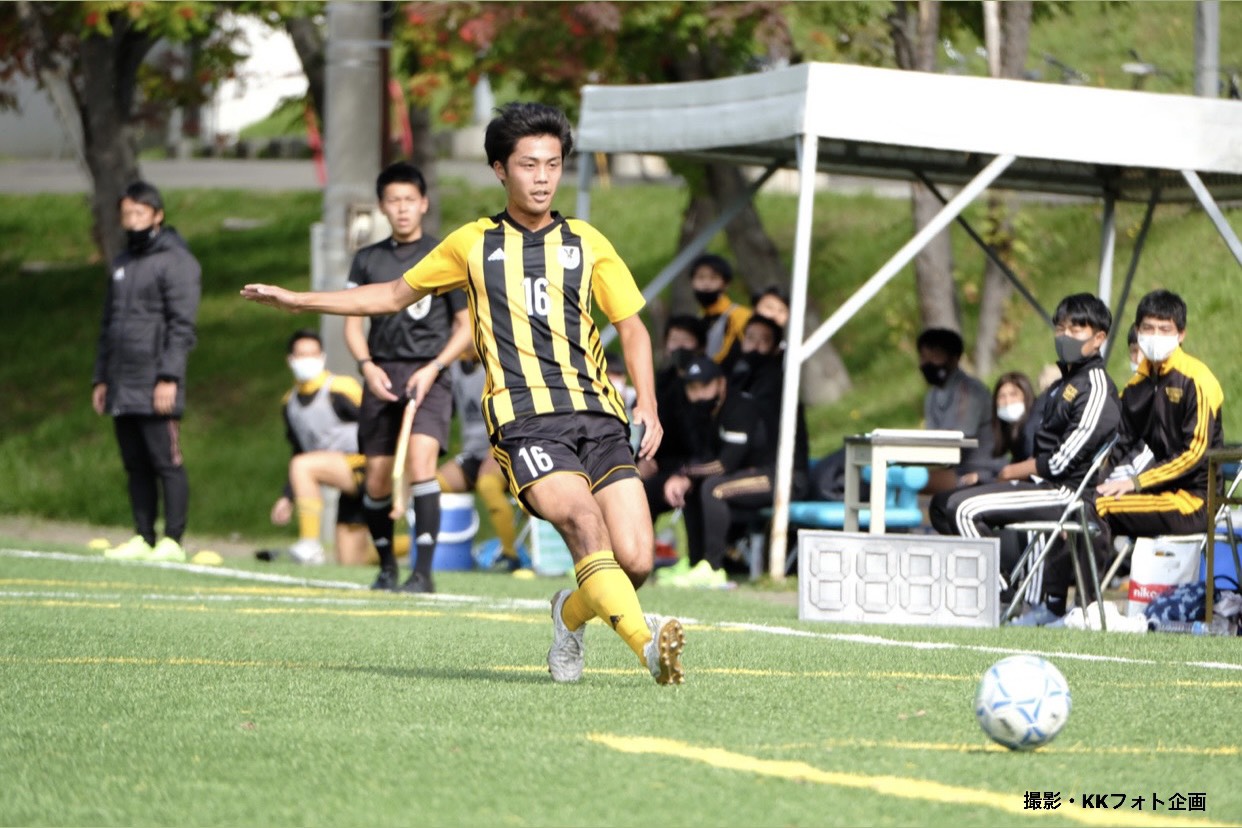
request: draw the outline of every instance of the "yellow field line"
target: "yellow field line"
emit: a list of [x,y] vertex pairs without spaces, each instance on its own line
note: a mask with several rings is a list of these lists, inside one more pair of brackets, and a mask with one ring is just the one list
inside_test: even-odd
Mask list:
[[[712,675],[786,678],[863,679],[949,681],[973,683],[978,682],[979,676],[907,672],[879,671],[801,671],[763,670],[748,668],[697,667],[692,671],[696,675]],[[1242,681],[1199,681],[1178,679],[1180,680],[1143,682],[1081,681],[1075,682],[1075,686],[1105,686],[1111,688],[1122,688],[1157,689],[1173,687],[1208,689],[1227,689],[1242,688]],[[628,670],[612,668],[587,668],[587,674],[616,675],[627,674]],[[509,665],[492,668],[503,671],[540,671],[544,668],[524,665]]]
[[[793,781],[872,791],[883,796],[960,806],[969,805],[994,809],[1010,814],[1046,818],[1046,812],[1029,811],[1024,808],[1022,795],[1015,793],[1001,793],[913,778],[826,771],[800,761],[769,760],[711,747],[700,747],[676,740],[648,737],[628,737],[609,734],[587,734],[589,740],[623,753],[668,756],[701,763],[716,768]],[[1063,801],[1056,814],[1072,821],[1095,826],[1224,826],[1236,824],[1177,816],[1166,812],[1110,811],[1087,810]]]
[[330,595],[339,594],[340,590],[312,587],[240,586],[199,586],[157,585],[123,581],[87,581],[59,579],[0,578],[0,586],[39,586],[59,588],[72,588],[81,590],[98,589],[121,589],[139,591],[149,591],[155,589],[165,592],[192,594],[216,594],[289,596],[300,597]]
[[361,666],[356,664],[325,662],[302,662],[267,660],[232,660],[180,657],[161,658],[114,656],[94,656],[27,658],[0,655],[0,664],[90,666],[199,666],[241,668],[334,669],[355,668]]
[[[1007,754],[1008,749],[994,744],[978,743],[944,743],[850,738],[846,739],[833,739],[762,746],[771,750],[789,750],[853,748],[906,750],[917,750],[933,752],[976,752],[984,749]],[[1211,747],[1167,746],[1160,745],[1112,746],[1094,746],[1059,742],[1054,745],[1040,748],[1041,753],[1100,755],[1146,755],[1150,754],[1225,757],[1242,755],[1242,748],[1232,745]]]

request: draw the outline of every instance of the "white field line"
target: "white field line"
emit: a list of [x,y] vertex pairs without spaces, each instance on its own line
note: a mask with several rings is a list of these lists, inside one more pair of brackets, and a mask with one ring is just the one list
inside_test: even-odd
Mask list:
[[[958,650],[1002,655],[1033,654],[1047,658],[1146,666],[1164,664],[1211,670],[1242,671],[1242,663],[1190,661],[1164,661],[1057,650],[1043,650],[936,642],[905,641],[882,636],[850,633],[824,633],[781,626],[727,621],[711,622],[682,618],[684,624],[710,629],[737,630],[762,634],[840,642],[868,646],[896,647],[917,650]],[[0,548],[0,557],[36,558],[81,563],[102,563],[145,566],[207,574],[219,577],[303,586],[357,590],[366,588],[354,582],[318,581],[268,573],[167,562],[115,561],[97,556]],[[547,611],[547,601],[523,599],[491,599],[479,596],[434,594],[417,596],[419,600],[478,605],[500,608]],[[345,599],[298,597],[254,597],[250,600],[277,601],[293,604],[341,601]],[[192,596],[184,597],[143,596],[155,600],[224,600],[218,597]],[[74,596],[80,600],[100,596],[96,593],[60,593],[56,597]],[[375,605],[370,601],[349,598],[348,603]],[[0,597],[19,597],[16,593],[0,592]],[[34,597],[22,592],[20,598]],[[51,593],[36,593],[48,598]]]
[[[103,557],[43,551],[0,548],[0,557],[55,560],[64,562],[143,567],[188,572],[236,580],[325,589],[341,589],[369,593],[368,586],[356,582],[301,578],[273,573],[264,573],[218,566],[207,566],[188,563],[116,560]],[[441,603],[482,604],[495,605],[497,599],[466,595],[436,594],[418,594],[417,600]],[[510,599],[504,608],[537,609],[547,610],[548,604],[547,600]],[[314,599],[298,599],[313,602]],[[360,603],[372,604],[359,599]]]

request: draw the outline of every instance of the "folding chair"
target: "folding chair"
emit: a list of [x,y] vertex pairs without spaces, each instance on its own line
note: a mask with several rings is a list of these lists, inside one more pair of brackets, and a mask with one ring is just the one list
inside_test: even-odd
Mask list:
[[[1078,556],[1079,547],[1085,552],[1097,598],[1102,598],[1101,582],[1091,543],[1093,531],[1088,522],[1083,495],[1089,485],[1093,488],[1100,468],[1111,452],[1118,437],[1114,435],[1097,452],[1070,502],[1056,521],[1030,521],[1008,524],[1004,528],[1032,534],[1031,538],[1012,572],[1020,571],[1027,563],[1027,573],[1014,593],[1014,597],[1002,618],[1002,623],[1012,621],[1031,582],[1041,571],[1046,558],[1055,547],[1058,536],[1066,534],[1079,603],[1085,613],[1089,604]],[[1106,630],[1106,619],[1102,600],[1097,600],[1102,630]]]

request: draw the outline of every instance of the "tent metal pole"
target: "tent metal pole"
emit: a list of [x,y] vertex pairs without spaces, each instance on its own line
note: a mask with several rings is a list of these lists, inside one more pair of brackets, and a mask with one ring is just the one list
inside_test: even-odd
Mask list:
[[[956,219],[958,223],[987,256],[1001,271],[1019,293],[1044,320],[1052,328],[1051,316],[1018,278],[1008,265],[1000,258],[994,247],[987,242],[975,231],[973,227],[963,216],[959,215]],[[943,195],[932,181],[920,170],[914,173],[942,204],[947,204],[948,199]]]
[[575,216],[584,221],[589,221],[591,199],[590,188],[594,170],[594,153],[587,152],[578,154],[578,187]]
[[1154,210],[1160,199],[1160,187],[1154,188],[1148,202],[1141,227],[1136,239],[1118,303],[1113,313],[1113,322],[1104,353],[1106,367],[1112,356],[1115,342],[1123,325],[1120,321],[1124,312],[1146,239],[1154,214]]
[[1242,265],[1242,243],[1226,219],[1213,197],[1194,170],[1182,170],[1181,174],[1187,182],[1237,261]]
[[812,132],[802,134],[798,147],[799,190],[790,295],[790,315],[787,331],[779,431],[773,514],[769,544],[769,571],[772,579],[779,582],[785,578],[787,554],[789,511],[791,497],[799,388],[803,358],[803,339],[809,278],[809,263],[818,154],[818,135]]
[[1116,235],[1115,196],[1112,192],[1105,192],[1104,197],[1104,210],[1101,222],[1101,237],[1100,260],[1097,295],[1107,304],[1111,303],[1112,282],[1115,255]]
[[[643,296],[649,302],[655,297],[685,269],[696,256],[704,250],[713,237],[732,221],[753,199],[759,190],[782,166],[781,162],[774,162],[765,169],[764,173],[743,192],[738,194],[713,221],[701,231],[680,251],[664,267],[650,283],[643,288]],[[610,325],[601,332],[601,343],[605,348],[614,340],[617,334],[614,326]]]
[[817,329],[799,350],[800,359],[804,361],[835,334],[889,281],[904,267],[939,233],[1016,160],[1014,154],[1004,154],[996,157],[950,200],[936,216],[871,277]]

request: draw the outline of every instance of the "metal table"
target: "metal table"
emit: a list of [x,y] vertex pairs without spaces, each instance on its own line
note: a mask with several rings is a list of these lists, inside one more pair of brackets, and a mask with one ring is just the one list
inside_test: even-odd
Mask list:
[[[870,505],[869,533],[874,534],[885,534],[885,508],[887,492],[887,464],[932,465],[955,465],[960,462],[961,449],[977,447],[978,441],[955,431],[878,429],[869,433],[845,437],[845,507],[843,531],[856,533],[859,528],[859,513],[862,507]],[[870,504],[860,502],[861,468],[872,465]]]
[[[1222,507],[1228,507],[1242,505],[1242,495],[1235,491],[1225,492],[1219,468],[1226,463],[1242,461],[1242,447],[1233,446],[1224,448],[1210,449],[1206,452],[1208,466],[1207,525],[1207,541],[1205,549],[1205,583],[1206,587],[1205,616],[1205,623],[1209,625],[1213,621],[1214,589],[1215,582],[1214,567],[1214,555],[1217,523]],[[1234,543],[1232,536],[1229,543]]]

